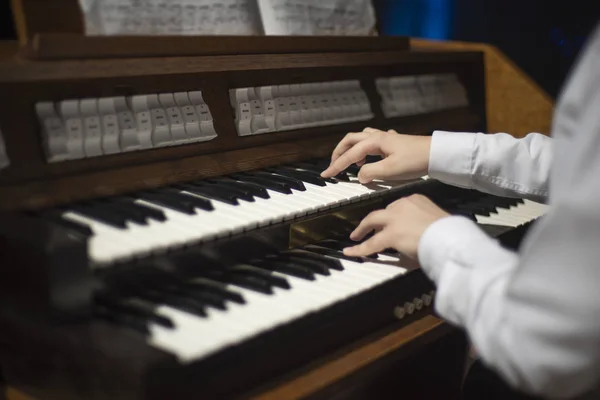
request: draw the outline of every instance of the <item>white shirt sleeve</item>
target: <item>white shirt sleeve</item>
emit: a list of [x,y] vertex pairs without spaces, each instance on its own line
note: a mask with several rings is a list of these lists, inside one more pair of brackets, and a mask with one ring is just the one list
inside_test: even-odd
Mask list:
[[553,154],[553,139],[537,133],[531,133],[521,140],[504,133],[492,134],[434,131],[430,154],[429,176],[451,185],[479,190],[488,193],[508,197],[521,197],[544,202],[548,195],[548,184]]
[[[472,221],[454,216],[438,220],[426,230],[419,244],[418,254],[421,267],[438,285],[435,307],[440,315],[465,328],[483,361],[496,370],[513,386],[527,392],[550,398],[572,397],[591,389],[600,382],[600,118],[597,113],[600,108],[600,41],[597,41],[595,56],[586,65],[583,81],[571,82],[565,101],[555,118],[555,146],[562,151],[554,155],[552,174],[548,180],[550,157],[544,154],[551,140],[535,135],[521,141],[494,135],[489,138],[472,134],[435,134],[432,146],[432,176],[451,183],[501,194],[517,194],[534,198],[543,197],[550,187],[548,213],[530,230],[518,254],[504,249],[493,239],[485,235]],[[459,144],[451,144],[457,137]]]

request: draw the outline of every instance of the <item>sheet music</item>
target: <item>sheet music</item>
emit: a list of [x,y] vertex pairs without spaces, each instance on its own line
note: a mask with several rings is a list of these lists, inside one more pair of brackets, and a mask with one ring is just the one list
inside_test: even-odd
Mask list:
[[264,32],[268,35],[313,35],[360,36],[369,35],[375,27],[375,14],[370,0],[257,0],[262,18]]
[[10,165],[10,161],[6,152],[6,150],[3,137],[2,135],[2,131],[0,129],[0,170]]
[[79,0],[85,18],[86,34],[91,35],[257,35],[262,33],[262,28],[256,0]]

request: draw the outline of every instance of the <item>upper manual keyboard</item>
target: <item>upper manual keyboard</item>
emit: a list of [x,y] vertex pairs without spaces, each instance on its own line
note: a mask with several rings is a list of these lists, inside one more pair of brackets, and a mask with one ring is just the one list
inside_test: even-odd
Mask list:
[[382,195],[406,186],[406,182],[377,182],[362,186],[357,179],[358,168],[354,167],[335,178],[323,179],[319,174],[328,165],[325,159],[288,165],[240,173],[217,178],[194,181],[157,189],[134,193],[124,196],[96,200],[69,206],[63,209],[41,212],[44,217],[90,235],[89,255],[92,261],[98,264],[105,264],[164,251],[171,248],[215,239],[284,221],[289,221],[322,211]]
[[[289,221],[320,212],[393,193],[410,187],[410,182],[395,181],[375,181],[367,185],[359,184],[357,176],[359,167],[353,166],[335,178],[322,179],[319,174],[328,164],[328,160],[313,160],[238,173],[222,177],[193,181],[156,189],[132,193],[126,195],[93,200],[41,212],[44,218],[84,233],[89,236],[89,256],[92,262],[99,266],[164,252],[194,243],[200,243],[285,221]],[[464,214],[482,223],[515,226],[532,220],[543,214],[545,206],[534,203],[496,197],[472,191],[463,191],[459,197],[438,196],[437,203],[454,214]]]

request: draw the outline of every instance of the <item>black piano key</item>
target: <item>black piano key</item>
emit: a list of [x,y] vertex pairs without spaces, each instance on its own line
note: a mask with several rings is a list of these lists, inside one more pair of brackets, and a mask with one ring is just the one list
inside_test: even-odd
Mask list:
[[271,286],[267,280],[255,275],[254,276],[233,271],[229,271],[226,269],[219,269],[203,268],[203,272],[200,272],[200,276],[206,277],[206,278],[227,284],[232,284],[251,290],[265,294],[272,294],[273,292]]
[[[348,174],[355,176],[357,176],[360,169],[360,167],[355,164],[353,164],[340,173],[335,177],[341,180],[348,181],[349,179]],[[317,159],[312,161],[321,168],[321,172],[328,168],[332,161],[328,159]]]
[[308,183],[319,186],[326,186],[325,180],[319,177],[314,175],[307,172],[303,172],[295,169],[282,167],[276,167],[269,170],[277,174],[306,183]]
[[263,177],[270,180],[279,182],[288,186],[292,189],[300,191],[305,191],[306,189],[302,180],[288,175],[283,175],[280,173],[275,173],[271,170],[267,170],[263,171],[253,171],[248,173],[256,176]]
[[219,178],[220,179],[214,179],[214,182],[218,184],[230,186],[243,191],[254,197],[257,197],[269,200],[270,196],[265,188],[256,184],[247,182],[241,182],[236,180]]
[[329,257],[319,254],[299,249],[293,249],[280,253],[278,256],[285,259],[306,259],[313,260],[325,263],[328,268],[340,271],[345,270],[338,258],[333,258]]
[[219,258],[223,259],[224,255],[227,255],[227,265],[243,264],[248,260],[261,258],[266,254],[271,254],[278,253],[280,248],[275,244],[265,237],[252,236],[248,235],[224,243],[219,246]]
[[460,216],[462,216],[473,221],[473,222],[477,222],[475,215],[467,211],[454,210],[449,212],[453,215]]
[[218,190],[220,188],[207,185],[204,185],[193,183],[184,184],[178,185],[178,188],[207,198],[213,200],[220,201],[232,205],[239,205],[237,198],[233,193],[222,190]]
[[254,202],[255,200],[253,194],[239,185],[236,185],[232,182],[229,184],[212,180],[204,180],[196,183],[202,184],[209,185],[217,187],[220,191],[224,191],[235,198],[239,200],[244,200],[250,202]]
[[356,176],[358,176],[360,169],[360,167],[355,164],[351,164],[344,172]]
[[192,280],[184,282],[182,286],[197,289],[201,289],[214,294],[221,297],[226,300],[241,304],[245,304],[245,300],[241,294],[237,292],[228,289],[226,285],[222,283],[208,280],[204,278],[196,278]]
[[505,198],[497,196],[492,195],[488,195],[481,199],[479,200],[482,201],[489,202],[489,204],[496,206],[496,207],[508,209],[512,206],[515,206],[519,204],[519,203],[518,199]]
[[284,194],[291,194],[292,192],[291,188],[289,185],[273,180],[258,176],[243,174],[234,174],[230,177],[238,181],[250,183],[255,184],[263,188],[275,191]]
[[306,268],[317,274],[325,276],[332,275],[327,265],[321,261],[312,260],[308,259],[294,258],[284,258],[285,262],[291,265],[301,266]]
[[357,257],[349,256],[344,255],[342,251],[335,250],[323,247],[312,245],[308,245],[304,247],[305,250],[319,254],[340,259],[343,259],[359,263],[363,263],[365,261],[361,257]]
[[166,217],[162,210],[134,202],[134,200],[130,198],[124,197],[114,197],[106,200],[109,202],[114,203],[131,208],[135,209],[142,213],[146,216],[146,218],[155,220],[161,222],[166,221]]
[[[344,248],[354,246],[360,243],[356,242],[347,242],[339,240],[327,239],[315,243],[316,245],[330,249],[334,250],[343,251]],[[373,254],[365,256],[366,258],[377,259],[377,254]]]
[[312,176],[317,178],[322,181],[334,184],[338,184],[338,180],[334,178],[325,178],[321,177],[321,172],[315,167],[310,168],[310,166],[303,167],[302,165],[296,164],[291,165],[283,165],[282,168],[288,168],[300,172],[304,174],[308,174]]
[[157,269],[152,269],[144,271],[138,272],[131,278],[137,280],[137,283],[147,288],[152,288],[166,293],[170,293],[179,296],[188,297],[205,305],[224,310],[226,307],[225,303],[227,300],[224,296],[216,294],[212,291],[206,290],[201,287],[186,285],[184,281],[178,277],[173,273]]
[[166,305],[198,316],[205,317],[207,314],[205,308],[205,304],[199,301],[172,293],[167,293],[157,290],[147,290],[137,294],[137,296],[152,302],[158,305]]
[[[329,163],[330,162],[326,161],[321,164],[304,162],[293,164],[293,165],[306,170],[312,171],[320,176],[321,176],[321,172],[325,171],[329,167]],[[346,182],[350,181],[350,179],[345,171],[342,171],[333,178],[337,179],[337,180]],[[329,183],[331,178],[325,178]],[[336,182],[332,179],[331,181]]]
[[140,225],[147,225],[147,217],[145,213],[141,210],[135,208],[125,204],[118,203],[114,203],[102,200],[91,202],[91,205],[104,208],[109,211],[120,215],[128,221],[136,223]]
[[265,260],[254,262],[249,264],[254,266],[268,270],[275,271],[283,274],[292,276],[307,280],[315,280],[314,273],[308,268],[297,265],[293,265],[285,261]]
[[[329,167],[330,163],[330,160],[324,159],[321,159],[317,160],[312,160],[305,163],[311,163],[307,165],[315,165],[319,174]],[[347,172],[346,171],[342,171],[337,175],[334,177],[339,180],[348,182],[350,180]]]
[[232,270],[241,272],[245,274],[253,275],[258,276],[263,279],[269,282],[272,286],[277,287],[284,289],[289,289],[290,287],[289,282],[285,278],[277,276],[273,274],[268,271],[248,265],[241,264],[232,267]]
[[196,298],[201,301],[212,307],[223,310],[227,309],[227,303],[228,299],[224,296],[216,293],[205,288],[197,286],[192,287],[188,286],[182,286],[176,288],[183,294]]
[[[312,167],[312,171],[316,173],[320,176],[323,171],[329,167],[329,161],[324,161],[320,163],[316,162],[310,162],[306,161],[308,162],[298,163],[293,165],[307,170]],[[350,179],[346,171],[342,171],[333,177],[336,179],[330,178],[323,178],[327,181],[332,182],[343,181],[348,182]]]
[[206,211],[213,211],[214,208],[210,199],[193,195],[193,194],[182,193],[179,189],[171,187],[160,189],[159,188],[158,192],[171,196],[181,202],[190,204],[194,207]]
[[197,287],[188,287],[181,285],[169,285],[161,289],[161,291],[183,297],[190,298],[206,306],[209,306],[218,309],[223,310],[227,309],[225,298],[214,293]]
[[455,206],[456,209],[460,211],[465,211],[480,215],[489,215],[489,207],[484,206],[475,204],[475,203],[468,202],[466,203]]
[[117,325],[132,329],[144,335],[149,335],[150,331],[146,319],[138,315],[118,312],[112,309],[99,305],[94,307],[93,312],[94,316],[105,320]]
[[[387,255],[393,257],[399,257],[399,253],[394,249],[392,248],[388,248],[377,252],[379,253],[367,256],[365,257],[370,258],[378,259],[378,254]],[[351,247],[356,245],[360,243],[347,239],[337,239],[337,241],[346,247]],[[367,236],[370,238],[373,234],[372,232],[371,234]],[[366,240],[366,238],[362,240]]]
[[103,208],[91,205],[76,204],[69,207],[71,210],[90,218],[110,226],[121,229],[126,229],[126,218],[116,213],[103,209]]
[[152,192],[141,192],[134,195],[138,198],[150,202],[169,209],[189,215],[193,215],[196,214],[195,208],[192,202],[183,202],[178,198],[174,196],[166,196],[160,193]]
[[158,283],[158,276],[151,271],[140,271],[136,274],[132,273],[122,275],[110,281],[110,287],[115,291],[125,296],[134,296],[158,305],[164,304],[199,316],[206,316],[205,304],[199,301],[160,287],[160,283]]
[[136,315],[147,320],[147,321],[169,328],[173,328],[174,326],[173,322],[168,318],[158,314],[154,311],[154,307],[150,304],[140,299],[132,298],[121,298],[107,294],[100,294],[95,297],[96,304],[101,305],[114,311],[119,312]]
[[320,166],[316,164],[312,164],[308,162],[297,162],[290,165],[291,167],[304,170],[304,171],[308,171],[318,175],[319,176],[324,169]]
[[89,226],[82,223],[70,220],[62,217],[62,211],[45,211],[38,214],[41,217],[51,222],[64,227],[87,237],[91,237],[94,233],[93,230]]

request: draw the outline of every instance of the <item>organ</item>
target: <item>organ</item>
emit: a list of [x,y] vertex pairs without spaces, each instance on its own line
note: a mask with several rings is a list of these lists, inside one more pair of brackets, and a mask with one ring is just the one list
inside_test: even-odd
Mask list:
[[[486,131],[483,54],[470,51],[419,51],[408,48],[406,38],[172,38],[86,38],[74,33],[47,33],[24,15],[28,23],[21,55],[0,61],[0,127],[5,145],[0,148],[1,319],[4,327],[0,335],[0,367],[7,384],[39,398],[132,398],[264,396],[288,375],[305,376],[309,363],[366,340],[378,341],[380,333],[420,326],[422,333],[405,342],[407,347],[433,342],[452,330],[431,315],[435,289],[413,262],[392,251],[361,258],[344,257],[341,251],[353,226],[367,213],[407,194],[424,193],[450,212],[470,216],[495,237],[513,233],[544,213],[544,205],[449,187],[426,177],[408,182],[358,183],[356,165],[331,180],[318,175],[326,167],[331,150],[344,134],[369,126],[415,134],[430,134],[434,129]],[[322,386],[307,396],[328,393]],[[24,10],[34,2],[21,1]]]

